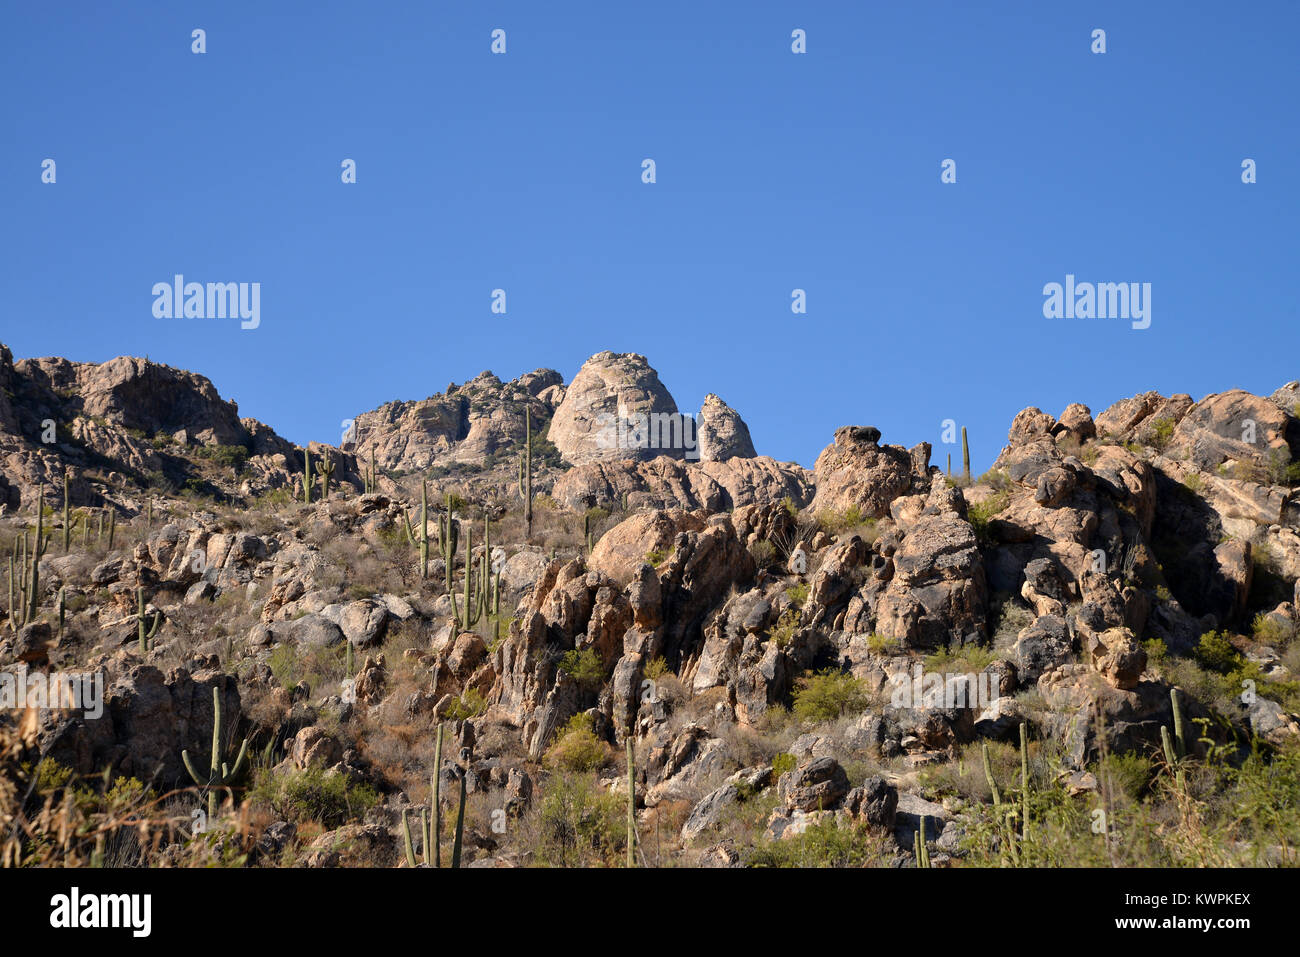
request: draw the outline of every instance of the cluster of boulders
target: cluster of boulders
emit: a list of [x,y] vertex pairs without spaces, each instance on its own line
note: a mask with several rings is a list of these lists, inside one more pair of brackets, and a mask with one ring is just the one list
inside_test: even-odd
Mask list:
[[[294,487],[305,451],[332,464],[347,493],[293,508],[273,530],[238,529],[201,510],[151,526],[91,563],[82,552],[52,552],[39,563],[44,600],[62,593],[76,631],[98,636],[83,649],[62,644],[43,622],[4,635],[0,656],[27,669],[74,663],[107,671],[106,721],[46,713],[39,734],[41,752],[87,775],[109,766],[165,787],[185,785],[182,749],[208,753],[215,688],[230,736],[252,732],[278,748],[286,769],[320,768],[361,780],[370,773],[346,730],[349,721],[452,722],[444,774],[452,789],[461,752],[469,791],[498,791],[522,814],[548,751],[576,715],[602,740],[638,742],[637,804],[646,809],[688,804],[680,839],[715,862],[734,863],[727,848],[708,845],[730,813],[761,794],[776,798],[765,832],[777,840],[828,818],[863,821],[909,846],[921,819],[942,848],[955,848],[960,822],[894,775],[849,779],[850,758],[895,759],[918,769],[979,738],[1011,739],[1027,718],[1081,771],[1101,751],[1153,750],[1172,719],[1170,689],[1149,666],[1145,639],[1185,656],[1209,629],[1247,630],[1269,583],[1265,621],[1291,635],[1300,616],[1300,506],[1286,466],[1300,445],[1300,382],[1263,398],[1235,390],[1200,400],[1149,393],[1120,401],[1097,416],[1076,403],[1056,417],[1032,407],[1018,414],[988,480],[963,488],[930,464],[931,445],[885,445],[876,427],[841,427],[810,470],[757,455],[744,420],[714,394],[703,402],[694,449],[608,446],[610,417],[678,416],[677,405],[641,355],[596,354],[566,387],[560,374],[542,369],[506,383],[489,373],[423,401],[394,403],[358,417],[340,449],[316,444],[301,451],[223,401],[203,377],[132,358],[96,366],[46,358],[17,362],[0,346],[0,506],[13,515],[41,483],[57,507],[66,465],[73,504],[143,511],[125,483],[92,482],[82,471],[91,460],[117,462],[123,476],[163,468],[176,449],[240,445],[249,451],[244,493]],[[323,543],[340,537],[358,559],[403,536],[420,499],[420,472],[490,462],[495,488],[461,509],[458,519],[518,507],[517,462],[529,421],[560,456],[538,470],[538,482],[581,528],[583,511],[597,506],[615,515],[586,548],[495,541],[503,613],[494,634],[460,627],[442,581],[464,575],[464,556],[431,549],[427,579],[370,594],[346,587]],[[802,677],[826,669],[858,679],[872,706],[793,742],[794,766],[779,774],[736,747],[734,733],[762,728],[771,708],[788,705]],[[990,662],[961,679],[969,702],[892,700],[925,655],[974,649]],[[302,655],[351,646],[358,666],[339,688],[282,687],[270,664],[283,649]],[[306,863],[335,864],[345,836],[366,861],[395,853],[393,804],[308,850]],[[1300,736],[1298,718],[1262,696],[1230,718],[1275,745]],[[193,626],[194,615],[216,615],[228,595],[252,613],[241,633],[212,636]],[[420,675],[417,689],[395,681],[383,646],[395,630],[422,640],[402,656]],[[1245,648],[1271,676],[1289,677],[1273,648]],[[139,651],[140,608],[160,628],[155,643]],[[292,826],[278,821],[266,853],[284,847]],[[597,681],[570,666],[576,655],[595,662]],[[56,443],[39,440],[47,419],[60,425]],[[364,480],[372,454],[383,481]],[[1189,718],[1209,714],[1189,699]]]

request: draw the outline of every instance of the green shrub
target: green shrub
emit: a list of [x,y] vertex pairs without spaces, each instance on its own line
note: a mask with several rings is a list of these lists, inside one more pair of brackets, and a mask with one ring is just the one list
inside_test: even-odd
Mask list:
[[901,643],[897,638],[887,637],[874,633],[867,639],[867,645],[870,653],[881,655],[890,655],[898,653],[901,649]]
[[782,752],[773,756],[771,763],[773,778],[778,779],[784,774],[796,769],[798,761],[793,754]]
[[859,712],[865,708],[868,702],[868,697],[862,682],[851,675],[832,668],[828,668],[809,677],[800,678],[793,696],[793,709],[796,716],[805,721],[816,723],[834,720],[846,714]]
[[1175,424],[1173,420],[1162,417],[1154,420],[1151,424],[1151,445],[1158,450],[1164,450],[1168,445],[1175,429]]
[[1219,632],[1211,630],[1202,635],[1194,652],[1195,659],[1206,669],[1223,674],[1228,674],[1240,666],[1243,660],[1242,655],[1231,642],[1228,631]]
[[865,824],[857,823],[838,824],[834,817],[828,817],[812,825],[796,836],[762,842],[748,851],[743,862],[750,867],[811,868],[850,868],[886,865],[893,836],[871,831]]
[[610,757],[610,748],[594,734],[592,718],[589,714],[580,713],[573,716],[549,750],[548,755],[553,765],[566,771],[577,772],[593,771],[605,765]]
[[927,672],[981,672],[995,660],[996,656],[992,650],[975,644],[966,644],[952,650],[946,648],[926,657],[924,661],[924,667]]
[[786,589],[786,595],[795,606],[802,608],[806,602],[809,594],[809,587],[807,583],[799,582]]
[[1010,501],[1010,490],[1002,490],[982,501],[969,505],[968,510],[968,520],[974,531],[978,542],[982,545],[988,545],[992,543],[989,526],[992,518],[1005,509]]
[[602,686],[606,676],[604,664],[598,652],[590,647],[582,650],[574,649],[567,652],[562,656],[558,664],[560,670],[571,675],[583,690],[596,690]]
[[775,625],[768,629],[768,639],[775,642],[780,649],[787,646],[800,626],[800,615],[798,609],[792,605],[783,612]]
[[328,830],[362,818],[367,810],[379,802],[379,795],[367,784],[352,782],[345,774],[331,774],[320,767],[278,775],[268,768],[259,772],[250,794],[250,801],[268,808],[284,819],[293,823],[317,822]]
[[763,540],[754,543],[749,549],[750,554],[754,561],[757,568],[761,569],[771,567],[780,558],[776,547],[771,541]]
[[476,688],[469,688],[458,698],[453,702],[446,714],[447,719],[453,721],[460,721],[480,716],[487,711],[488,704],[481,691]]
[[615,864],[626,845],[626,796],[603,791],[586,775],[556,774],[547,781],[539,802],[537,859],[544,864],[563,867]]

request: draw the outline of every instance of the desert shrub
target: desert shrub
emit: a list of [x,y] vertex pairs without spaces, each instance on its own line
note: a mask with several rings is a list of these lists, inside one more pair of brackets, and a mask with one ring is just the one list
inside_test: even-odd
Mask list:
[[582,772],[593,771],[605,765],[610,757],[610,748],[594,734],[592,718],[589,714],[580,713],[573,716],[548,751],[548,757],[554,766],[570,772]]
[[320,768],[311,768],[279,775],[268,769],[259,772],[249,796],[251,802],[264,806],[291,823],[317,822],[328,830],[362,818],[367,810],[379,802],[379,794],[367,784],[353,782],[344,774],[331,774]]
[[598,652],[593,647],[580,650],[574,649],[566,652],[561,658],[558,664],[559,669],[571,675],[581,687],[587,690],[598,690],[605,681],[605,666]]
[[779,648],[784,648],[789,643],[800,626],[800,617],[798,609],[791,605],[781,615],[776,623],[768,629],[768,639],[775,642]]
[[784,774],[796,769],[798,763],[796,757],[792,754],[782,752],[773,756],[771,763],[772,770],[774,778],[778,779]]
[[786,588],[786,595],[795,606],[801,607],[806,603],[809,593],[809,585],[804,582],[799,582]]
[[552,777],[546,784],[539,802],[536,856],[541,863],[564,867],[588,866],[613,863],[626,845],[626,798],[617,794],[601,791],[588,775],[560,774]]
[[649,661],[645,666],[643,671],[644,677],[653,681],[658,679],[667,674],[669,670],[665,659],[661,656],[656,656]]
[[851,675],[832,668],[828,668],[809,677],[800,678],[793,696],[793,711],[802,720],[815,723],[833,720],[844,715],[861,711],[868,704],[868,697],[862,682]]
[[996,656],[992,650],[975,644],[966,644],[953,649],[946,648],[926,657],[924,661],[924,667],[927,672],[981,672],[995,660]]
[[1108,775],[1114,790],[1132,800],[1139,800],[1147,790],[1154,777],[1154,767],[1150,758],[1136,753],[1109,754],[1096,767],[1095,774],[1099,781],[1104,781]]
[[1194,652],[1195,660],[1206,669],[1223,674],[1227,674],[1239,667],[1243,659],[1241,654],[1231,642],[1227,631],[1220,632],[1211,630],[1202,635]]
[[839,824],[832,816],[812,825],[794,837],[765,841],[748,850],[744,857],[744,863],[751,867],[807,868],[812,867],[839,868],[884,866],[891,855],[892,836],[874,832],[862,823]]
[[1000,492],[1004,491],[1009,493],[1012,488],[1012,481],[1006,472],[1000,469],[990,469],[978,477],[975,484],[987,487]]
[[750,554],[759,569],[770,567],[778,561],[779,555],[776,547],[770,540],[757,541],[749,548]]
[[1158,450],[1162,450],[1167,447],[1172,437],[1175,427],[1174,420],[1162,417],[1154,420],[1151,424],[1151,446]]
[[868,649],[872,654],[889,655],[898,653],[901,649],[901,643],[897,638],[887,637],[874,633],[867,640]]
[[1003,490],[996,493],[983,501],[971,504],[968,508],[968,520],[974,531],[978,542],[984,546],[992,543],[989,527],[991,519],[1005,509],[1010,502],[1010,490]]
[[1264,613],[1257,614],[1252,623],[1252,634],[1255,639],[1271,646],[1278,646],[1286,643],[1293,637],[1294,629]]
[[487,711],[488,704],[481,691],[476,688],[469,688],[458,698],[454,701],[445,715],[450,721],[460,721],[480,716]]

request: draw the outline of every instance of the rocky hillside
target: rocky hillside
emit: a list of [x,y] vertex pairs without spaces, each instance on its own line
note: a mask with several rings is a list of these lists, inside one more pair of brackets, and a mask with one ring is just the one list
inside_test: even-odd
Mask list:
[[[103,675],[102,710],[31,708],[0,712],[0,855],[25,862],[418,866],[431,859],[471,866],[619,864],[690,865],[1294,864],[1300,818],[1287,795],[1300,788],[1300,491],[1300,382],[1262,398],[1235,389],[1202,399],[1143,393],[1095,415],[1085,406],[1019,412],[993,469],[977,479],[942,474],[927,445],[885,445],[877,427],[840,427],[811,470],[758,455],[743,419],[715,395],[686,417],[643,356],[597,353],[569,383],[544,368],[505,382],[488,372],[432,397],[359,414],[343,446],[297,447],[237,411],[203,376],[127,357],[96,366],[59,359],[13,360],[0,346],[0,549],[13,560],[0,630],[0,664],[13,681],[80,672]],[[626,827],[630,772],[635,826]]]

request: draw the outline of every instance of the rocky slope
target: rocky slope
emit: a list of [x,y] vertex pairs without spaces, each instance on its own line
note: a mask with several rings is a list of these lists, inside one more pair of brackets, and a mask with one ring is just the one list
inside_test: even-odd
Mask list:
[[[647,863],[780,863],[829,826],[851,836],[848,861],[907,864],[923,821],[932,863],[1151,863],[1190,863],[1186,796],[1225,809],[1235,794],[1216,768],[1250,769],[1252,745],[1280,775],[1300,751],[1297,619],[1300,546],[1298,382],[1264,398],[1233,390],[1201,399],[1143,393],[1093,416],[1086,406],[1018,413],[992,471],[968,486],[930,466],[931,447],[884,444],[877,427],[841,427],[810,470],[757,455],[742,418],[712,394],[696,419],[698,447],[655,448],[634,435],[636,423],[678,415],[677,405],[643,357],[600,352],[567,385],[550,369],[505,382],[488,373],[420,402],[395,402],[359,416],[343,448],[312,444],[312,459],[333,465],[331,489],[302,502],[303,451],[238,413],[203,377],[128,357],[97,366],[52,359],[15,361],[0,349],[0,543],[29,587],[38,495],[49,508],[32,597],[11,600],[0,631],[0,664],[14,675],[89,670],[105,674],[104,715],[34,709],[0,721],[42,775],[34,791],[57,797],[63,775],[119,777],[166,799],[149,846],[123,839],[137,860],[190,865],[225,855],[260,863],[404,865],[403,815],[416,822],[437,776],[447,818],[462,774],[469,794],[466,864],[612,863],[622,854],[623,745],[633,743],[641,858]],[[203,842],[178,827],[201,802],[180,755],[209,755],[216,695],[231,756],[245,736],[255,757],[225,791]],[[1017,792],[1023,726],[1037,829],[1009,835],[992,806],[988,780]],[[1237,830],[1213,846],[1225,863],[1286,859],[1295,809],[1280,835]],[[1096,806],[1153,837],[1154,846],[1087,836]],[[518,471],[528,409],[533,425],[536,500],[528,527]],[[1162,732],[1206,719],[1178,759],[1177,789],[1164,759]],[[105,792],[98,813],[130,832]],[[427,526],[420,519],[422,481],[430,486]],[[434,762],[436,727],[448,734]]]

